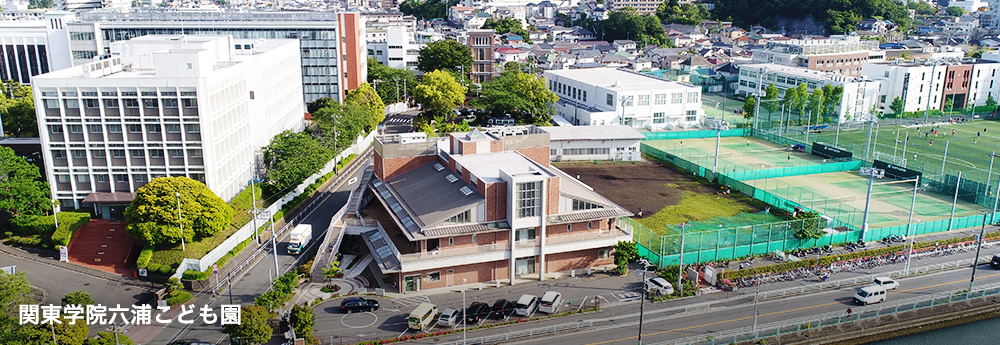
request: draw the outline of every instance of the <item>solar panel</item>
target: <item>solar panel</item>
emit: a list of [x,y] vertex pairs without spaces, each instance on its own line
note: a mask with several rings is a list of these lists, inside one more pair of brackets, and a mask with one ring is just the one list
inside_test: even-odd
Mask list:
[[382,239],[382,237],[381,233],[376,231],[377,232],[373,232],[369,237],[369,240],[372,242],[379,241],[377,240]]
[[385,258],[391,256],[392,256],[392,250],[387,246],[383,246],[375,249],[380,258]]
[[458,178],[452,174],[448,174],[446,177],[446,179],[450,182],[448,183],[453,183],[459,180],[458,179]]

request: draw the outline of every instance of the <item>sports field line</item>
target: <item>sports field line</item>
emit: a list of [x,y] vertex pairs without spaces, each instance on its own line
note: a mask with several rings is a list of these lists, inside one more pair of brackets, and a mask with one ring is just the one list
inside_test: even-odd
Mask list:
[[[951,157],[948,161],[957,161],[964,164],[969,166],[974,169],[978,169],[975,164],[960,158]],[[921,156],[928,156],[931,158],[942,159],[943,161],[944,157],[943,154],[938,155],[938,154],[920,152],[918,155]],[[878,146],[885,146],[888,148],[892,148],[895,146],[881,143],[876,143],[876,152]],[[905,158],[907,157],[902,157]]]

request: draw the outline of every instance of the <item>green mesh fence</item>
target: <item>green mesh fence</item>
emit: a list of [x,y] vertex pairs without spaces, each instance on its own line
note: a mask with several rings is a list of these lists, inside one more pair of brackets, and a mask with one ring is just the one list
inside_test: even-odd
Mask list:
[[[646,140],[671,140],[678,139],[701,138],[717,137],[717,131],[713,130],[693,130],[691,131],[676,131],[650,132],[644,133]],[[721,137],[743,137],[751,135],[751,129],[742,128],[740,129],[730,129],[722,132]]]

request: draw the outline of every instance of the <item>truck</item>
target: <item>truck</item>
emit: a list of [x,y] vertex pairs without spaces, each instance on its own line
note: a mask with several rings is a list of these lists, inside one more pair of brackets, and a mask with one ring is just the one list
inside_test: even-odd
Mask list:
[[312,227],[308,224],[300,224],[294,228],[290,234],[290,239],[287,248],[288,254],[293,255],[301,254],[302,249],[306,247],[312,239]]

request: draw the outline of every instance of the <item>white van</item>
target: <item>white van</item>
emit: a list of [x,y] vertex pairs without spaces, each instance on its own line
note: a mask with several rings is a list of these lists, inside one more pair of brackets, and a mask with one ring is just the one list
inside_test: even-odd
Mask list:
[[429,303],[421,303],[409,314],[408,321],[408,328],[415,330],[422,330],[427,329],[430,325],[437,317],[439,313],[438,307],[436,305]]
[[887,296],[887,292],[884,287],[876,285],[872,285],[870,286],[866,286],[858,289],[853,299],[857,304],[866,305],[873,303],[879,303],[884,302]]
[[522,316],[529,316],[537,309],[538,305],[538,297],[533,295],[523,294],[517,301],[515,307],[515,314]]
[[563,302],[563,299],[561,293],[554,291],[548,291],[543,294],[540,302],[538,310],[545,313],[550,314],[556,313]]

